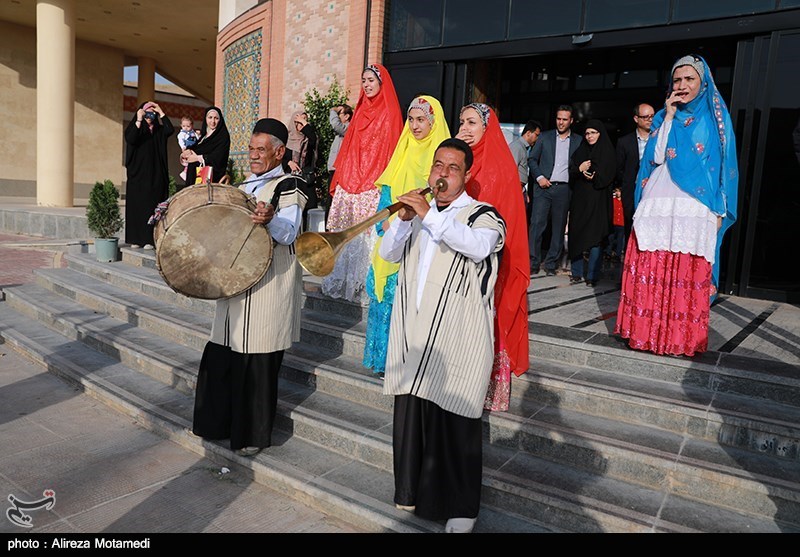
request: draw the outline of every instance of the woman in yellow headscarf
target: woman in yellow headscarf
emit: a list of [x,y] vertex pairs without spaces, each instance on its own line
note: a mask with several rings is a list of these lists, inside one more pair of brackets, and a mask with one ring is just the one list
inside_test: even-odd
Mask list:
[[[435,151],[439,144],[450,137],[450,132],[439,101],[432,97],[423,95],[415,98],[408,107],[406,122],[387,168],[375,182],[382,191],[378,211],[397,201],[398,197],[414,189],[426,187]],[[367,290],[370,300],[363,365],[382,378],[384,373],[390,321],[399,265],[385,261],[378,254],[381,238],[389,223],[387,219],[376,224],[379,237],[372,256],[372,262],[367,279]]]

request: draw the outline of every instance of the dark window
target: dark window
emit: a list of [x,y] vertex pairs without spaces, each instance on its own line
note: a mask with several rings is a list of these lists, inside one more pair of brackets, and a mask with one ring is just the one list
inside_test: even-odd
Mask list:
[[[789,239],[797,239],[800,235],[800,220],[797,215],[800,210],[800,162],[800,76],[797,71],[797,65],[800,58],[800,34],[792,34],[781,37],[773,74],[773,82],[768,84],[761,80],[764,86],[758,88],[767,90],[768,130],[763,136],[764,144],[758,146],[763,150],[764,158],[752,255],[750,287],[789,291],[796,302],[800,292],[795,266],[783,263],[786,259],[786,246],[792,243]],[[747,210],[747,206],[739,206],[740,215]],[[746,187],[740,176],[739,188]]]
[[512,39],[580,33],[581,10],[582,0],[564,0],[557,2],[549,0],[511,0],[509,38]]
[[659,80],[659,71],[651,68],[646,70],[624,70],[619,74],[618,88],[647,88],[658,87],[662,84]]
[[435,97],[441,102],[442,76],[442,65],[438,63],[397,66],[390,68],[393,82],[395,85],[401,109],[404,115],[408,106],[416,95],[427,95]]
[[624,29],[659,24],[664,24],[668,22],[669,10],[669,0],[589,0],[587,3],[585,28],[588,32],[613,29]]
[[494,2],[488,3],[484,0],[449,0],[445,6],[444,31],[444,45],[450,45],[469,44],[504,40],[506,36],[506,25],[508,17],[508,2]]
[[775,0],[675,0],[675,8],[673,21],[691,21],[769,11],[775,8]]
[[393,51],[424,47],[439,46],[441,42],[442,12],[443,0],[393,0],[390,4],[388,50]]

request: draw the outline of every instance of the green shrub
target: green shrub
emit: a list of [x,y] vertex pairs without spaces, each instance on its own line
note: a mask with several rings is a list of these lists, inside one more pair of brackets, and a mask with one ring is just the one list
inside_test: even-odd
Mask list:
[[97,181],[90,193],[86,212],[87,218],[87,226],[96,238],[113,238],[123,228],[123,222],[118,201],[119,197],[119,192],[110,179],[103,182]]
[[237,185],[245,181],[246,176],[244,171],[240,170],[235,163],[235,162],[232,156],[228,161],[226,172],[229,178],[229,185]]
[[316,88],[306,92],[303,105],[309,121],[317,131],[319,137],[318,156],[315,167],[317,195],[321,206],[328,207],[330,202],[328,185],[330,179],[327,168],[327,160],[334,137],[334,133],[329,121],[329,111],[334,106],[348,103],[349,91],[344,90],[335,77],[326,94],[322,96]]

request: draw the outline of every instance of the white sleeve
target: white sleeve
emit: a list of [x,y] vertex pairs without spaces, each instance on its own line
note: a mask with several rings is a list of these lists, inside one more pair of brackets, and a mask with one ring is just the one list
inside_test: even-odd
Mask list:
[[299,206],[295,204],[279,209],[268,226],[270,234],[274,240],[283,245],[289,245],[293,243],[297,236],[301,225],[302,213]]
[[658,138],[654,154],[654,162],[658,165],[664,164],[665,160],[666,148],[668,137],[673,120],[666,121],[665,120],[658,132]]
[[445,213],[439,213],[435,209],[431,209],[423,220],[421,225],[430,233],[432,238],[438,242],[444,241],[450,248],[473,260],[477,263],[481,261],[494,251],[500,238],[498,231],[486,228],[472,228],[452,218],[446,218]]
[[412,221],[404,221],[399,218],[394,218],[389,228],[384,234],[382,238],[379,250],[380,256],[387,261],[396,263],[400,261],[407,241],[412,231]]

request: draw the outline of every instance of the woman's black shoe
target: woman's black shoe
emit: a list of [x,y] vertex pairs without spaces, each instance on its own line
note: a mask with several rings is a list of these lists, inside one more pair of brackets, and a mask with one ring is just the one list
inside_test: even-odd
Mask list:
[[593,281],[587,280],[585,282],[587,286],[592,287],[596,286],[598,283],[597,279]]
[[570,285],[574,285],[579,283],[583,281],[582,277],[574,276],[571,275],[569,281],[570,279]]

